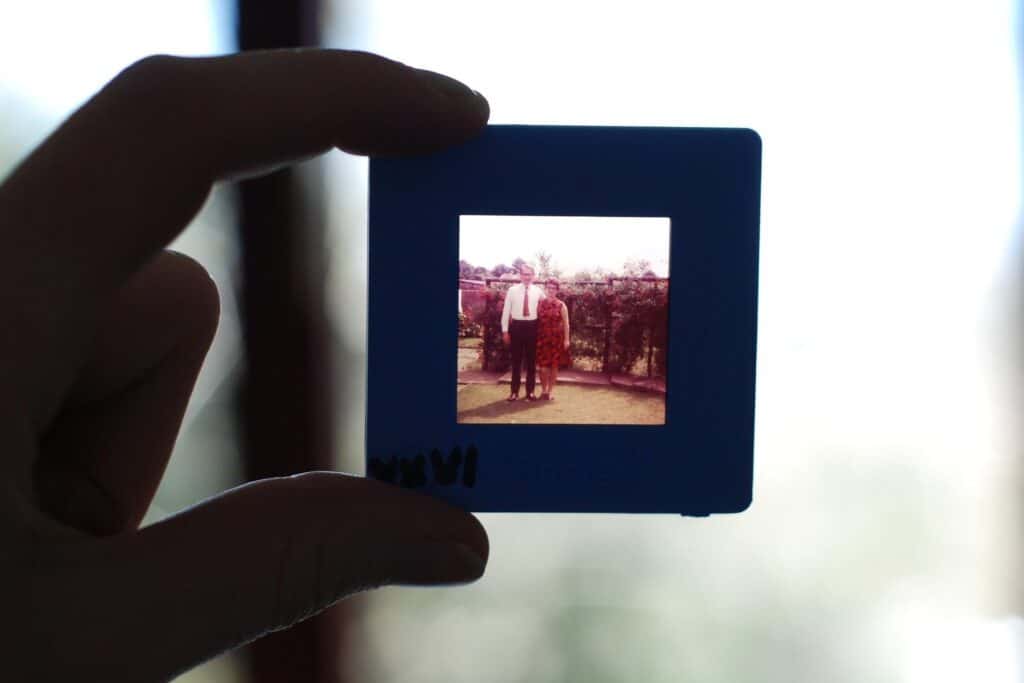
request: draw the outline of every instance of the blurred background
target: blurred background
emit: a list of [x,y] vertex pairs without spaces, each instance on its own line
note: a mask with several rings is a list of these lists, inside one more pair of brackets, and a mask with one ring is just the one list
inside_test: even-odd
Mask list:
[[[316,44],[364,49],[457,77],[490,98],[493,123],[718,126],[754,127],[764,139],[760,309],[754,504],[745,514],[709,518],[483,514],[492,542],[488,573],[477,585],[453,590],[390,588],[346,602],[297,636],[277,635],[183,675],[181,681],[315,680],[440,681],[1024,681],[1024,453],[1022,447],[1021,109],[1022,13],[1014,0],[932,1],[697,0],[610,2],[334,1],[284,3],[202,0],[40,0],[0,5],[0,177],[101,85],[131,62],[150,53],[213,54],[272,44]],[[221,187],[174,247],[199,259],[216,279],[224,303],[222,321],[148,524],[249,477],[326,464],[362,473],[365,378],[366,161],[335,153],[258,185]],[[311,415],[269,421],[280,437],[304,418],[315,423],[308,462],[277,463],[260,454],[253,419],[289,409],[259,400],[295,377]],[[273,223],[289,250],[286,266],[268,258],[280,244],[250,239],[260,221]],[[295,7],[293,31],[273,21],[274,5]],[[282,269],[304,275],[281,295]]]

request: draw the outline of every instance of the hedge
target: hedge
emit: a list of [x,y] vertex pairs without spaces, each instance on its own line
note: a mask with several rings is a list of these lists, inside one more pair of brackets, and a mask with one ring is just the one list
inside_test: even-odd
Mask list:
[[[607,373],[648,374],[663,378],[666,368],[667,344],[668,281],[627,279],[608,284],[587,284],[566,283],[561,287],[559,298],[565,302],[570,314],[570,353],[577,365],[586,358],[588,367]],[[508,284],[496,283],[483,292],[484,304],[482,314],[474,321],[483,326],[484,347],[483,368],[503,373],[510,368],[509,352],[502,339],[500,320]],[[647,363],[648,355],[652,350],[650,368]]]

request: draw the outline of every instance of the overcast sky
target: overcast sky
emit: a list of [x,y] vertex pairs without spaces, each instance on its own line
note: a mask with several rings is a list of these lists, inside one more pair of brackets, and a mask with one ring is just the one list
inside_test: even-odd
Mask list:
[[568,277],[582,270],[602,269],[619,272],[626,261],[645,260],[659,277],[669,276],[669,242],[670,222],[668,218],[634,217],[601,217],[491,216],[469,215],[460,217],[460,259],[490,269],[501,263],[509,265],[518,257],[535,264],[537,252],[542,250],[552,255],[552,264]]

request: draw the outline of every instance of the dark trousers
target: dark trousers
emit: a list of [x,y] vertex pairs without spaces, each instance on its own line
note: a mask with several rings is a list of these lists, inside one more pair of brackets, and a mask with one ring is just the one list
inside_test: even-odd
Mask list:
[[537,321],[522,321],[513,319],[509,321],[510,345],[512,370],[511,383],[511,392],[514,396],[519,394],[522,364],[526,363],[526,391],[528,395],[533,394],[535,386],[536,348],[537,332]]

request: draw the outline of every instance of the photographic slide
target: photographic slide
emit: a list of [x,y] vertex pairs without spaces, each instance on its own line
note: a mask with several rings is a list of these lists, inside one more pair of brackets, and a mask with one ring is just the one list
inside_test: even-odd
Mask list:
[[457,351],[457,422],[461,424],[545,424],[664,425],[667,384],[670,219],[659,217],[540,216],[462,215],[459,220],[459,297]]

